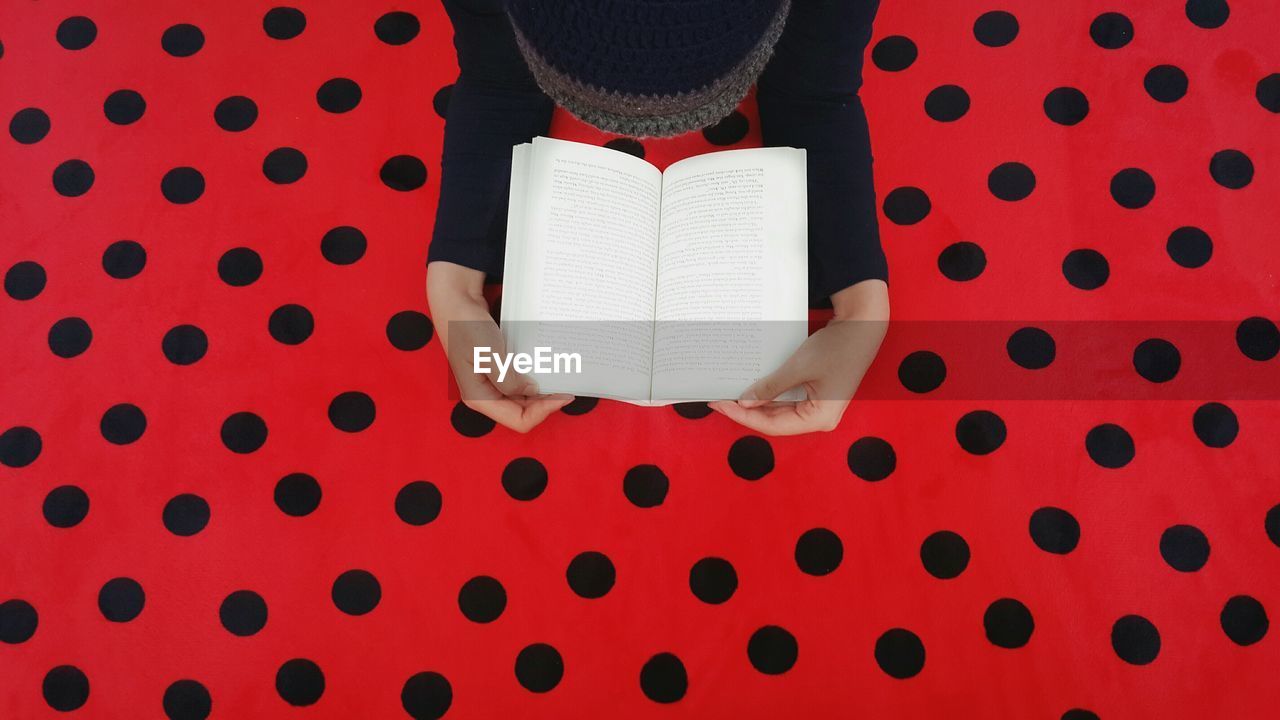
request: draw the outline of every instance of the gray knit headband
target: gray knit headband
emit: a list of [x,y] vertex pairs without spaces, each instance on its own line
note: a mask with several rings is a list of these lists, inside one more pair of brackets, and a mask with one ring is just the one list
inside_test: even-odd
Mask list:
[[550,98],[577,118],[603,131],[637,138],[674,136],[713,125],[735,109],[764,69],[784,28],[790,7],[790,0],[782,0],[778,11],[755,46],[728,73],[703,87],[692,91],[668,95],[627,94],[585,84],[551,67],[518,29],[513,26],[517,44],[538,85]]

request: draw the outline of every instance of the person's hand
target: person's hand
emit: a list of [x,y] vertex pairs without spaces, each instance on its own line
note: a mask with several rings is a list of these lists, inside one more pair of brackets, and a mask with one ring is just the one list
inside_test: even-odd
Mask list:
[[540,395],[533,380],[510,369],[502,382],[498,382],[496,372],[477,373],[474,366],[474,347],[488,347],[495,353],[505,353],[505,342],[483,295],[484,272],[451,263],[438,261],[429,264],[426,287],[432,318],[460,391],[462,402],[468,407],[517,432],[527,432],[574,399],[572,395]]
[[[791,435],[817,431],[829,431],[836,428],[865,373],[874,359],[887,330],[889,315],[887,284],[878,280],[867,280],[831,295],[834,312],[832,320],[822,329],[810,336],[777,371],[754,384],[736,401],[720,401],[708,403],[712,409],[753,430],[768,435]],[[798,402],[773,402],[779,395],[795,387],[803,387],[808,399]]]

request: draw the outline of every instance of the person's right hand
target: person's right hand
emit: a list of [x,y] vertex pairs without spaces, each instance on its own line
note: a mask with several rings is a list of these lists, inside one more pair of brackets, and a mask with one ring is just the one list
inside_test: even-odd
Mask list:
[[505,353],[505,342],[483,296],[484,272],[452,263],[437,261],[428,264],[426,288],[432,319],[459,388],[462,401],[466,406],[517,432],[527,432],[574,399],[572,395],[538,395],[536,383],[511,369],[502,382],[498,382],[496,373],[477,373],[474,366],[474,347],[490,347],[494,353]]

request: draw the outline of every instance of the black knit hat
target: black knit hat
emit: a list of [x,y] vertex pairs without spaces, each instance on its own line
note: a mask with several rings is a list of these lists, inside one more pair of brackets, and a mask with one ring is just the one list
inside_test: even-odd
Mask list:
[[790,0],[507,0],[507,10],[522,54],[540,87],[556,102],[581,120],[605,131],[636,137],[675,135],[712,125],[733,111],[763,70],[784,27]]

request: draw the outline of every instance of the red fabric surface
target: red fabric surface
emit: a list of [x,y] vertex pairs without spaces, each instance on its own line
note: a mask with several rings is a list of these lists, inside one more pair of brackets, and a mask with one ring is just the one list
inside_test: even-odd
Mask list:
[[[1076,707],[1106,718],[1274,717],[1280,696],[1276,631],[1241,646],[1223,628],[1229,598],[1247,595],[1273,615],[1280,606],[1280,552],[1264,521],[1280,500],[1276,360],[1249,360],[1237,346],[1237,326],[1248,317],[1277,317],[1278,117],[1254,97],[1258,81],[1280,70],[1280,5],[1235,0],[1221,28],[1197,27],[1178,2],[883,2],[873,41],[908,36],[920,55],[900,72],[867,65],[864,98],[872,124],[879,196],[911,186],[926,192],[932,210],[912,226],[882,218],[895,320],[946,323],[895,327],[863,389],[836,432],[767,441],[774,469],[754,481],[733,472],[729,449],[748,432],[715,414],[699,418],[602,401],[583,415],[557,414],[531,434],[462,435],[438,339],[408,351],[389,342],[388,321],[403,310],[425,313],[423,265],[437,191],[442,122],[432,102],[456,74],[447,19],[435,3],[306,2],[304,31],[283,41],[263,32],[269,4],[135,2],[6,3],[0,21],[0,118],[37,107],[51,119],[48,135],[30,145],[0,136],[0,270],[38,262],[48,280],[29,300],[0,294],[0,431],[30,427],[41,440],[33,462],[0,466],[0,603],[19,599],[39,615],[30,638],[0,644],[0,717],[52,718],[46,674],[68,664],[89,680],[79,717],[164,717],[166,689],[187,678],[206,689],[214,717],[406,717],[405,681],[427,670],[448,680],[448,717],[1058,717]],[[910,679],[891,678],[875,661],[876,640],[893,627],[912,631],[926,648],[923,668]],[[1056,364],[1036,372],[1016,366],[1003,350],[1010,327],[1045,326],[1057,340]],[[984,634],[984,613],[1001,597],[1019,600],[1035,620],[1028,642],[1000,648]],[[1128,614],[1147,618],[1159,631],[1159,656],[1144,666],[1123,661],[1112,644],[1113,624]],[[680,658],[689,687],[679,702],[658,705],[642,690],[641,667],[663,651]],[[921,542],[941,529],[963,536],[972,557],[957,578],[937,579],[921,563]],[[548,693],[529,692],[514,673],[518,653],[535,642],[557,649],[564,676]],[[1182,350],[1180,376],[1156,386],[1133,371],[1134,344],[1161,336]],[[706,556],[729,560],[739,583],[728,602],[708,605],[690,591],[690,567]],[[1175,524],[1198,527],[1211,548],[1202,569],[1178,572],[1161,554],[1161,534]],[[1028,531],[1033,512],[1059,507],[1079,522],[1079,543],[1063,555],[1044,551]],[[763,626],[781,626],[799,649],[793,666],[775,675],[754,668],[748,641]],[[580,598],[565,579],[571,560],[589,550],[609,557],[617,582],[599,599]],[[277,689],[277,671],[299,657],[323,671],[323,693],[309,707],[292,707]],[[269,610],[265,628],[241,638],[223,627],[218,608],[236,590],[257,592]],[[833,531],[844,551],[835,571],[816,577],[797,565],[797,540],[814,527]],[[997,414],[1008,437],[989,455],[968,453],[957,440],[957,421],[976,409]],[[332,598],[335,579],[356,568],[376,577],[381,601],[367,614],[345,614]],[[314,476],[324,494],[315,512],[292,518],[272,502],[278,480],[294,472]],[[460,610],[459,593],[477,575],[499,581],[506,607],[493,622],[472,622]],[[889,476],[871,483],[850,471],[849,446],[864,436],[886,440],[897,462]],[[1103,467],[1087,452],[1085,436],[1107,422],[1127,430],[1136,452],[1122,468]],[[1200,268],[1179,267],[1165,250],[1169,233],[1181,226],[1199,226],[1213,239],[1213,257]],[[431,482],[442,500],[438,518],[413,526],[396,515],[396,494],[411,481]],[[905,357],[922,349],[942,357],[948,370],[937,391],[910,393],[898,378]],[[127,622],[109,622],[99,606],[104,584],[125,576],[145,590],[143,610]],[[1226,447],[1210,447],[1196,435],[1192,417],[1209,400],[1226,403],[1240,430]],[[507,463],[528,456],[546,467],[547,489],[530,501],[512,499],[501,482]],[[1103,253],[1110,273],[1102,287],[1083,291],[1063,277],[1063,258],[1080,247]],[[958,283],[939,272],[939,253],[959,240],[979,244],[987,262],[978,278]],[[368,429],[344,433],[329,420],[330,401],[349,390],[367,394],[377,411]],[[1142,209],[1123,209],[1108,192],[1113,175],[1139,167],[1155,178],[1156,196]],[[1013,160],[1034,170],[1035,191],[1016,203],[993,197],[987,174]],[[629,469],[657,465],[670,484],[661,504],[639,508],[622,489]],[[1134,321],[1133,334],[1082,348],[1052,321]],[[254,412],[268,428],[260,450],[233,453],[219,436],[225,419]],[[166,529],[165,505],[183,493],[208,503],[208,525],[186,537]],[[345,266],[325,260],[320,239],[333,227],[356,226],[368,240],[364,256]],[[1256,170],[1251,184],[1233,191],[1213,181],[1209,161],[1225,148],[1245,152]],[[88,514],[72,528],[45,519],[46,495],[68,484],[89,496]],[[240,288],[219,279],[218,260],[231,248],[250,247],[262,258],[262,277]],[[310,310],[315,331],[293,346],[268,332],[272,311],[290,303]],[[93,332],[87,351],[64,359],[50,350],[50,329],[63,318],[81,317]],[[1089,115],[1071,127],[1046,118],[1044,96],[1067,85],[1088,97]],[[190,365],[167,360],[162,339],[179,324],[202,329],[208,352]],[[104,438],[102,416],[123,402],[145,413],[145,432],[125,445]],[[1167,63],[1186,72],[1188,92],[1174,103],[1158,103],[1143,87],[1149,69]],[[995,8],[1015,14],[1020,29],[1011,43],[994,48],[975,40],[974,21]],[[146,249],[145,268],[125,280],[103,272],[103,251],[126,238]],[[1118,9],[1134,23],[1132,42],[1106,50],[1089,37],[1094,17]],[[189,205],[166,201],[160,181],[174,167],[198,168],[206,190]],[[925,113],[926,95],[947,83],[963,87],[972,106],[952,123]],[[240,94],[256,102],[258,119],[244,132],[226,132],[213,119],[219,101]],[[428,169],[423,187],[397,192],[379,178],[385,161],[404,154]],[[280,146],[303,152],[306,174],[281,185],[264,178],[263,159]],[[355,80],[361,101],[347,113],[323,111],[315,93],[332,77]],[[401,46],[379,40],[374,22],[393,9],[415,14],[422,31]],[[697,134],[642,146],[656,165],[717,148]],[[92,166],[93,186],[75,198],[58,194],[50,177],[70,158]],[[102,103],[118,89],[136,90],[147,102],[141,118],[123,126],[107,120]],[[1097,393],[1070,370],[1073,357],[1112,365],[1119,390]],[[161,35],[179,22],[198,26],[205,43],[187,58],[165,52]],[[91,17],[98,31],[89,47],[68,51],[54,37],[69,16]],[[558,114],[552,134],[597,144],[611,139]],[[741,106],[749,131],[734,147],[758,143],[751,100]],[[1176,337],[1183,321],[1205,321],[1188,341]],[[1156,335],[1144,322],[1173,322]]]

